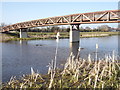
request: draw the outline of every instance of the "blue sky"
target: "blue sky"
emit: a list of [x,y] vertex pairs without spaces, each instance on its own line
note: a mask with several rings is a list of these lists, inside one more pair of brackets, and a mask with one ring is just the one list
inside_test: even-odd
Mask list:
[[[79,13],[92,12],[97,11],[110,10],[114,10],[118,9],[118,3],[116,2],[3,2],[2,5],[2,22],[4,22],[8,24],[12,24],[20,22],[28,21],[31,20],[44,18],[56,16],[59,16],[72,14]],[[117,27],[117,24],[106,24],[114,27]],[[95,26],[90,24],[87,26]],[[96,26],[98,26],[97,24]]]

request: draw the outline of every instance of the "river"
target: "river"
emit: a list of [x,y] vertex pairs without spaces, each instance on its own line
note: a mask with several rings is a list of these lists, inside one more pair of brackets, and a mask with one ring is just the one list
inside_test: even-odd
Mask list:
[[[48,67],[45,67],[52,61],[50,60],[54,59],[56,48],[57,43],[56,40],[30,40],[26,41],[11,41],[6,43],[0,43],[1,44],[2,44],[2,78],[3,82],[8,81],[9,81],[10,77],[12,76],[16,76],[18,77],[24,74],[30,74],[30,69],[32,66],[34,70],[39,72],[40,73],[44,74],[48,72],[47,71]],[[95,47],[96,43],[99,45],[98,52],[98,57],[100,58],[104,57],[105,54],[111,54],[113,50],[115,50],[117,54],[118,48],[118,41],[120,37],[120,36],[115,35],[115,36],[100,37],[94,38],[81,38],[80,41],[80,47],[82,48],[80,52],[80,57],[83,58],[87,58],[88,54],[91,54],[92,58],[94,58],[95,52],[96,51]],[[62,63],[66,62],[65,61],[68,57],[70,52],[70,48],[69,39],[60,39],[58,45],[57,63],[58,66],[62,65],[60,64]]]

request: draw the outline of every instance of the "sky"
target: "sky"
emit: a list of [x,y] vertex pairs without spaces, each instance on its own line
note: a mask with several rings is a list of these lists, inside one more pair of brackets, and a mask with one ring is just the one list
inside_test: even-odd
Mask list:
[[[2,2],[2,22],[3,22],[7,24],[12,24],[16,23],[21,22],[32,20],[45,18],[50,17],[66,15],[80,13],[92,12],[97,11],[111,10],[115,10],[118,9],[118,2]],[[82,25],[85,26],[89,26],[93,27],[95,26],[104,25],[102,24],[97,25],[95,24],[90,24],[86,25]],[[117,27],[119,25],[115,24],[105,24],[113,27]]]

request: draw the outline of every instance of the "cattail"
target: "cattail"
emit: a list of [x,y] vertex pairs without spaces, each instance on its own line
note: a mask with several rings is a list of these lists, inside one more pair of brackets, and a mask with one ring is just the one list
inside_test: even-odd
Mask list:
[[60,33],[58,31],[56,37],[56,42],[59,42]]
[[31,68],[31,75],[34,75],[35,73],[32,67]]
[[97,56],[98,48],[98,44],[96,44],[96,59],[97,61]]
[[98,44],[96,44],[96,49],[98,49]]
[[89,76],[89,80],[88,83],[90,86],[91,83],[91,79],[92,81],[91,76]]
[[113,50],[112,58],[112,62],[115,62],[115,57],[114,52]]
[[91,55],[89,53],[88,58],[89,63],[91,63]]

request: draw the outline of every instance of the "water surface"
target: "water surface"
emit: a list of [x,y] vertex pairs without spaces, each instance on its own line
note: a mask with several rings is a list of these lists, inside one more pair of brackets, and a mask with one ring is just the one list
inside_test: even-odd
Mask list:
[[[26,41],[11,41],[6,43],[0,43],[1,44],[2,44],[2,77],[3,81],[7,81],[9,80],[11,76],[20,76],[23,74],[29,74],[30,72],[30,68],[32,67],[36,70],[34,71],[38,70],[39,73],[46,73],[48,68],[46,67],[51,60],[54,59],[56,48],[56,44],[57,46],[56,40],[30,40]],[[80,47],[84,49],[81,49],[80,54],[81,58],[87,58],[88,54],[91,54],[94,59],[95,51],[95,45],[97,42],[99,46],[98,51],[98,57],[100,58],[104,57],[104,55],[108,53],[112,53],[113,50],[117,51],[118,49],[118,36],[110,36],[106,37],[88,38],[81,38],[80,41]],[[58,50],[57,61],[58,65],[65,62],[65,61],[69,55],[70,50],[69,45],[70,47],[69,40],[70,39],[61,39],[58,44]]]

